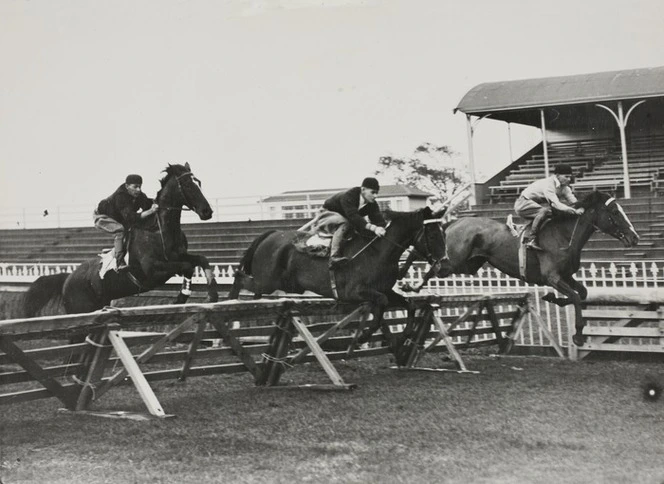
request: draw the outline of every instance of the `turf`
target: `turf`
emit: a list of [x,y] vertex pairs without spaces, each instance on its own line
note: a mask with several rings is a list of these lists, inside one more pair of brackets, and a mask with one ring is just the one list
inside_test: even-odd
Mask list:
[[[466,356],[466,364],[480,375],[394,371],[388,358],[384,357],[335,363],[346,381],[359,384],[354,392],[318,392],[256,388],[248,375],[196,378],[183,383],[162,382],[152,385],[164,409],[178,418],[140,422],[57,414],[58,401],[48,400],[0,407],[0,477],[3,483],[172,483],[226,482],[440,483],[664,483],[664,400],[645,402],[641,387],[646,378],[664,379],[664,366],[660,363],[614,362],[571,362],[553,358]],[[143,411],[140,399],[131,386],[114,389],[95,404],[95,409]],[[282,382],[325,383],[324,373],[313,364],[289,369]],[[445,367],[438,356],[428,356],[424,363]]]

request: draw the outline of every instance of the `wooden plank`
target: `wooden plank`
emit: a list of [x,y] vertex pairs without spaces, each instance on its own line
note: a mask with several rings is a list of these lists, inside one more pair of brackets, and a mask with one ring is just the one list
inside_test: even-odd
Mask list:
[[[55,359],[72,356],[75,356],[81,353],[88,345],[84,342],[80,343],[33,349],[24,349],[23,351],[25,355],[34,360],[43,359]],[[0,353],[0,365],[10,364],[11,362],[10,358],[4,353]]]
[[[19,403],[41,399],[50,398],[57,398],[50,390],[44,388],[40,388],[2,394],[0,394],[0,405]],[[63,384],[62,386],[65,391],[73,393],[78,392],[80,385],[72,383],[73,384]]]
[[593,336],[629,337],[658,338],[664,338],[664,331],[656,327],[623,327],[601,326],[586,326],[583,331],[584,335]]
[[344,381],[318,344],[313,336],[299,318],[300,317],[293,316],[292,318],[293,324],[299,333],[306,342],[312,353],[316,358],[334,385],[344,386],[346,385]]
[[532,319],[536,322],[551,344],[554,348],[557,353],[561,358],[566,359],[565,354],[555,338],[541,318],[538,312],[528,303],[528,309],[531,315]]
[[[320,345],[326,341],[337,332],[347,326],[350,322],[356,322],[352,319],[363,312],[362,307],[358,307],[344,318],[336,323],[333,323],[327,331],[326,331],[316,339],[317,344]],[[306,346],[288,361],[291,364],[298,364],[311,350],[310,346]],[[311,331],[310,327],[307,328]],[[352,337],[350,341],[352,341]]]
[[260,378],[262,370],[254,361],[251,356],[243,347],[237,339],[231,333],[228,327],[228,322],[224,321],[210,320],[210,322],[217,330],[223,339],[233,350],[236,355],[256,379]]
[[161,406],[158,400],[141,371],[128,348],[116,330],[109,330],[108,336],[116,352],[120,358],[128,374],[131,378],[138,392],[151,415],[162,417],[166,415]]
[[[200,314],[198,313],[191,316],[157,341],[149,348],[137,357],[136,363],[144,363],[148,361],[160,350],[167,344],[175,339],[184,332],[200,321],[206,319],[206,314]],[[105,381],[96,392],[96,398],[100,397],[107,392],[110,388],[124,379],[128,372],[126,367],[117,372],[109,379]]]
[[616,351],[635,352],[664,353],[664,346],[660,345],[648,345],[650,344],[642,345],[627,344],[593,343],[587,343],[578,350],[601,351]]
[[655,311],[629,310],[607,309],[584,309],[582,312],[584,319],[600,319],[604,320],[625,319],[660,320],[660,315]]
[[99,345],[94,347],[94,353],[91,360],[88,371],[83,380],[83,384],[76,403],[75,410],[79,411],[87,409],[95,395],[94,390],[96,386],[101,380],[106,365],[110,356],[112,347],[109,340],[109,331],[113,329],[117,331],[121,327],[117,324],[107,326],[96,339],[95,343]]
[[[82,364],[78,363],[68,364],[44,367],[42,369],[46,374],[52,378],[58,378],[74,374],[82,368]],[[11,384],[35,381],[31,374],[26,371],[22,370],[20,371],[12,371],[0,373],[0,385]]]
[[202,337],[203,332],[207,323],[206,321],[199,321],[196,332],[194,337],[191,342],[189,346],[185,357],[182,365],[180,374],[178,378],[179,381],[185,381],[187,373],[195,356]]
[[0,349],[6,353],[13,361],[22,367],[36,380],[63,403],[66,407],[72,409],[74,408],[76,396],[71,387],[66,388],[46,373],[35,361],[30,358],[19,348],[14,343],[11,337],[7,335],[0,335]]

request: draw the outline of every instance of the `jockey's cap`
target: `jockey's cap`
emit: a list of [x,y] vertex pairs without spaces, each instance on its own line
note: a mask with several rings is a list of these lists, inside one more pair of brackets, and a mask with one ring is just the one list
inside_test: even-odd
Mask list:
[[561,163],[557,165],[556,165],[555,169],[554,174],[569,175],[573,175],[572,167],[567,164]]
[[364,179],[362,183],[362,187],[377,191],[380,189],[378,180],[372,177],[368,177]]
[[126,177],[125,183],[129,185],[132,184],[138,185],[142,185],[143,181],[141,176],[136,174],[131,174]]

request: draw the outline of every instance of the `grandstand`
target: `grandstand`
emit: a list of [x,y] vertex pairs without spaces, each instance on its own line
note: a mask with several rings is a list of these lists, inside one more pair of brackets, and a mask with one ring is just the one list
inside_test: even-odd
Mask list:
[[512,212],[515,199],[528,184],[551,173],[556,163],[566,163],[572,166],[575,175],[574,190],[579,197],[592,190],[607,191],[616,195],[642,238],[637,247],[625,249],[621,243],[603,234],[594,235],[582,253],[582,261],[601,260],[624,261],[664,259],[664,200],[658,196],[664,191],[664,67],[482,84],[468,91],[455,110],[467,115],[471,148],[474,141],[471,125],[485,118],[540,128],[543,141],[485,182],[477,183],[472,172],[476,204],[463,216],[486,216],[502,221]]
[[[558,162],[571,164],[575,172],[574,190],[580,195],[594,189],[612,192],[622,198],[621,203],[641,236],[638,247],[625,249],[621,243],[603,234],[595,234],[582,253],[582,261],[639,261],[664,260],[664,197],[660,197],[664,189],[664,67],[656,68],[482,84],[472,89],[464,96],[456,110],[465,113],[469,123],[485,118],[541,128],[542,141],[483,183],[474,182],[475,205],[461,216],[487,216],[503,221],[512,210],[513,202],[523,188],[533,181],[546,175]],[[0,263],[77,263],[94,256],[112,244],[112,237],[91,227],[75,228],[0,230]],[[235,264],[253,239],[267,229],[296,229],[303,221],[291,218],[284,220],[262,220],[185,224],[183,228],[189,239],[190,251],[207,256],[213,264]],[[473,129],[469,129],[471,147]]]

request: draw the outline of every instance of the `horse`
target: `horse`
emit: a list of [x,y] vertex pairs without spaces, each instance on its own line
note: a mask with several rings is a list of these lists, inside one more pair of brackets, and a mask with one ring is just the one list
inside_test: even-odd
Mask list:
[[[557,214],[541,228],[539,238],[542,251],[527,250],[526,277],[521,276],[519,261],[520,239],[512,234],[507,225],[489,218],[477,217],[460,218],[444,226],[447,256],[438,267],[433,266],[415,291],[419,290],[434,273],[443,278],[453,274],[475,274],[482,265],[488,263],[508,275],[532,284],[549,285],[567,297],[559,298],[552,292],[547,293],[542,299],[562,307],[573,304],[575,309],[575,333],[571,339],[578,346],[583,346],[585,339],[583,332],[584,324],[581,311],[581,302],[587,298],[587,289],[573,277],[580,267],[581,250],[595,231],[601,231],[623,242],[626,247],[635,246],[639,240],[639,235],[617,200],[604,192],[594,191],[575,204],[575,208],[584,208],[585,212],[581,216]],[[400,275],[405,273],[406,268],[402,268]]]
[[207,302],[216,302],[218,298],[217,285],[208,260],[204,256],[187,253],[187,238],[181,229],[181,214],[184,205],[196,213],[202,221],[212,218],[212,210],[200,187],[200,181],[194,176],[188,163],[184,165],[174,164],[167,167],[155,200],[159,207],[156,213],[142,220],[128,232],[128,268],[120,271],[108,270],[102,280],[100,276],[101,258],[97,257],[83,262],[70,274],[65,273],[43,276],[33,282],[22,301],[25,317],[34,317],[46,306],[58,308],[63,307],[66,314],[74,314],[90,312],[109,306],[112,300],[148,291],[163,284],[175,274],[184,276],[183,286],[173,303],[180,304],[189,298],[191,278],[197,265],[203,269],[207,282]]
[[246,251],[241,260],[228,299],[237,299],[242,288],[254,292],[256,299],[280,289],[292,293],[302,293],[308,291],[346,303],[370,303],[373,320],[371,327],[366,329],[357,343],[362,344],[378,327],[382,327],[383,337],[391,349],[396,350],[396,342],[392,340],[389,326],[384,322],[383,313],[388,306],[399,306],[411,309],[407,299],[394,291],[393,287],[397,280],[399,259],[408,246],[414,243],[419,253],[433,264],[443,257],[442,229],[437,219],[440,215],[427,207],[411,212],[384,211],[385,215],[389,220],[385,237],[378,237],[367,231],[361,231],[347,243],[344,251],[348,254],[353,254],[347,262],[331,271],[328,267],[328,259],[300,252],[293,243],[298,236],[298,231],[267,231],[256,238]]

